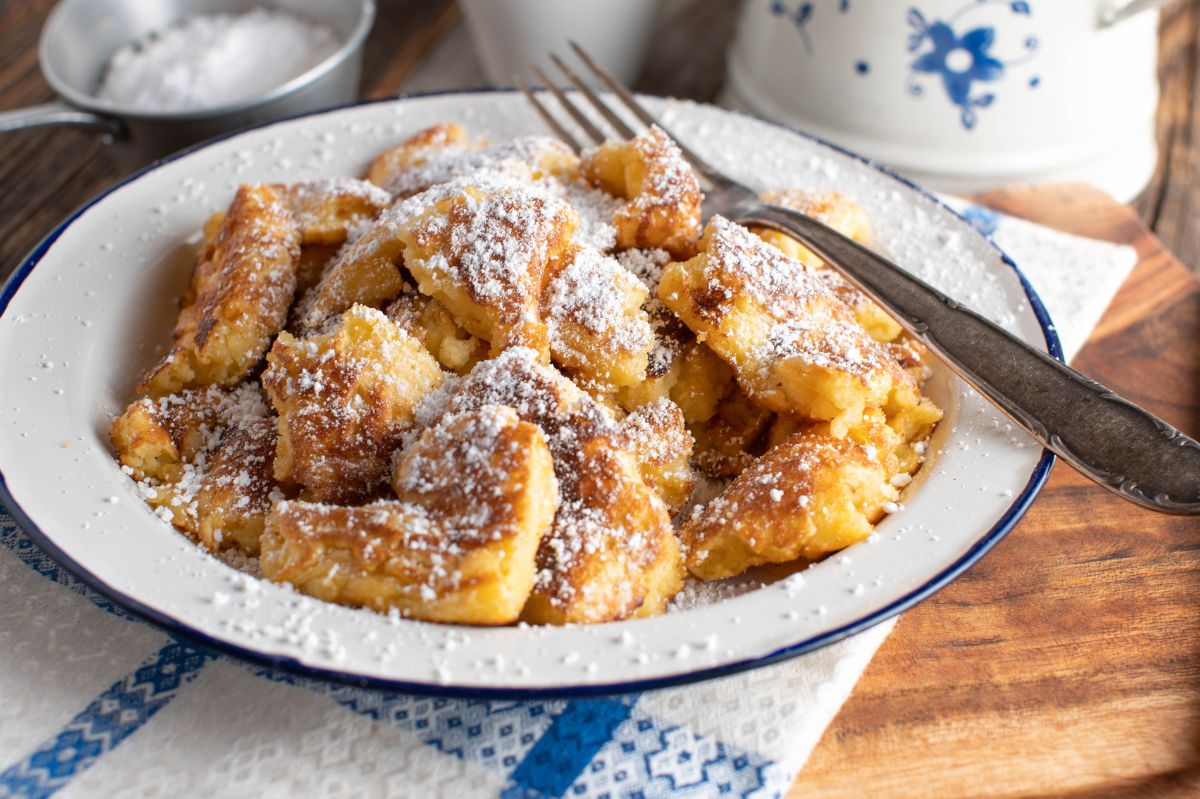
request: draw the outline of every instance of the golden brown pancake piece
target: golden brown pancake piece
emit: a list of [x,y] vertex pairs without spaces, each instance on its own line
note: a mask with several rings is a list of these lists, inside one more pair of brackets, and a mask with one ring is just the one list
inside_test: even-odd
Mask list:
[[356,305],[342,315],[339,325],[330,332],[302,340],[283,331],[272,347],[262,382],[278,417],[279,440],[274,470],[277,480],[302,485],[312,498],[322,502],[345,503],[364,500],[386,482],[392,453],[412,423],[415,406],[444,380],[442,371],[424,346],[376,310]]
[[302,591],[323,600],[384,610],[394,609],[411,618],[445,622],[488,625],[513,623],[521,613],[534,583],[536,550],[553,519],[558,498],[549,452],[540,430],[520,420],[511,409],[491,406],[445,418],[436,428],[426,431],[398,464],[394,480],[399,499],[353,508],[285,501],[274,506],[262,542],[262,569],[271,580],[290,582]]
[[145,378],[137,391],[155,396],[213,384],[231,386],[241,381],[260,361],[275,335],[283,328],[295,288],[297,262],[300,250],[298,226],[277,192],[268,185],[242,185],[224,217],[214,243],[211,258],[198,264],[183,300],[170,352]]
[[540,303],[545,280],[558,268],[559,261],[569,254],[571,236],[579,222],[576,212],[564,202],[509,177],[491,172],[476,172],[441,185],[401,202],[381,219],[404,244],[404,263],[415,279],[420,291],[440,301],[470,333],[491,343],[493,356],[509,346],[528,346],[549,358],[549,343]]
[[532,623],[589,623],[660,613],[683,583],[679,551],[666,506],[641,477],[638,462],[606,409],[551,367],[540,363],[537,354],[525,348],[514,348],[476,366],[448,400],[447,411],[460,412],[492,404],[512,407],[524,421],[537,425],[545,435],[552,455],[561,497],[553,528],[538,550],[538,578],[522,618]]
[[680,529],[687,565],[692,574],[707,580],[734,576],[755,565],[786,562],[801,558],[813,560],[867,538],[886,505],[898,496],[884,469],[863,445],[816,431],[798,431],[743,471],[716,500],[696,510]]
[[581,167],[584,176],[606,191],[627,201],[614,215],[613,222],[617,230],[617,245],[623,248],[661,248],[680,258],[690,257],[700,232],[702,194],[694,173],[677,146],[662,129],[655,125],[627,142],[607,142],[584,154]]
[[734,368],[740,386],[756,404],[779,413],[831,422],[834,435],[841,436],[861,421],[866,410],[895,404],[906,407],[919,401],[917,386],[888,353],[859,326],[848,309],[808,267],[784,255],[742,227],[718,216],[707,226],[700,254],[686,262],[668,265],[658,289],[660,298],[715,352]]

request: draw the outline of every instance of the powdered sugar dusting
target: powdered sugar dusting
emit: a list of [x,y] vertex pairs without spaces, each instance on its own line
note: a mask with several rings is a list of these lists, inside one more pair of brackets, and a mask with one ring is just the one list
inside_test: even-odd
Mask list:
[[652,334],[649,322],[638,314],[629,312],[630,296],[638,299],[633,303],[635,310],[648,293],[644,285],[614,259],[593,248],[587,247],[577,250],[570,263],[553,278],[549,285],[545,306],[552,347],[567,348],[572,347],[572,340],[561,333],[561,324],[570,322],[597,336],[602,336],[602,350],[628,353],[643,350],[649,346]]

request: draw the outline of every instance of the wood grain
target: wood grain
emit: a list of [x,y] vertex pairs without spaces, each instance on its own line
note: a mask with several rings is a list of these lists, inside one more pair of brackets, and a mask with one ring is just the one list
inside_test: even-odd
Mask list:
[[[1200,790],[1200,621],[1195,598],[1200,569],[1200,521],[1137,510],[1060,463],[1031,511],[1005,541],[957,581],[903,617],[800,775],[790,796],[859,797],[1195,796]],[[1008,189],[981,198],[990,206],[1071,232],[1134,245],[1140,262],[1073,364],[1195,436],[1200,432],[1200,284],[1161,245],[1131,211],[1088,186]]]
[[[75,208],[119,178],[123,171],[110,160],[103,146],[90,135],[73,130],[44,128],[0,135],[0,243],[0,279],[6,277],[32,247]],[[457,20],[457,8],[451,0],[389,0],[379,3],[376,23],[365,45],[362,87],[363,96],[381,97],[396,93],[427,53]],[[50,101],[54,95],[40,74],[37,56],[37,39],[54,0],[12,0],[0,4],[0,110]]]
[[1156,173],[1134,206],[1158,236],[1191,270],[1200,272],[1200,230],[1193,224],[1200,207],[1200,98],[1196,88],[1200,74],[1200,59],[1198,55],[1197,32],[1200,27],[1200,0],[1178,0],[1164,8],[1160,29],[1159,71],[1161,90],[1157,124],[1160,156]]

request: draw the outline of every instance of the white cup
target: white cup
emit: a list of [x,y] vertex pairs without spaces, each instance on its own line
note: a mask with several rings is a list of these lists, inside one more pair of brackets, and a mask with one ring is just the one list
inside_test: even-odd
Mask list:
[[1154,126],[1157,97],[1157,13],[1136,13],[1160,4],[1151,0],[840,0],[748,0],[730,56],[725,102],[793,125],[886,164],[932,188],[958,192],[977,191],[1005,184],[1076,180],[1093,183],[1124,202],[1134,197],[1152,175],[1157,158]]
[[530,66],[546,63],[548,52],[567,54],[569,40],[576,41],[597,60],[628,85],[633,83],[642,65],[657,9],[657,0],[460,0],[471,36],[488,80],[494,85],[512,86],[514,74],[531,84],[539,83]]

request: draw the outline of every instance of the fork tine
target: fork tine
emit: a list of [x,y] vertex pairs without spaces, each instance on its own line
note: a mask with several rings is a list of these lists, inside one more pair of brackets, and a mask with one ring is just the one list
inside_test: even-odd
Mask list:
[[572,134],[568,132],[548,110],[518,75],[513,75],[514,82],[522,92],[546,125],[566,144],[577,154],[582,153],[582,147]]
[[604,102],[599,98],[589,86],[576,75],[557,54],[551,53],[550,58],[562,73],[584,96],[592,105],[620,135],[628,139],[636,136],[636,131],[632,128]]
[[586,134],[597,144],[602,143],[607,137],[566,95],[540,68],[534,67],[533,72],[542,82],[546,89],[552,93],[559,103]]
[[597,62],[576,42],[572,40],[568,44],[593,74],[603,82],[622,102],[625,107],[644,124],[660,127],[674,141],[684,155],[698,171],[704,172],[706,176],[719,175],[717,171],[702,158],[685,145],[660,122],[637,102],[630,91],[605,68]]

